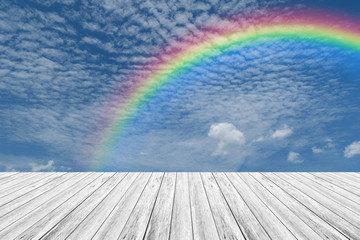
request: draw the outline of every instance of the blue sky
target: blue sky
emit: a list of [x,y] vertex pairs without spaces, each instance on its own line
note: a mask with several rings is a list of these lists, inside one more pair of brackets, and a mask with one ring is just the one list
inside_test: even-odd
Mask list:
[[[174,79],[144,105],[113,148],[102,170],[121,171],[360,171],[360,67],[360,54],[332,46],[301,40],[274,39],[270,41],[233,47],[190,68]],[[203,26],[208,22],[230,16],[266,10],[270,8],[325,9],[346,16],[359,18],[360,4],[353,1],[275,1],[121,1],[110,0],[98,1],[50,1],[1,1],[0,9],[0,171],[88,171],[92,165],[88,152],[95,147],[96,137],[93,133],[110,102],[110,98],[117,90],[116,86],[127,83],[130,74],[140,68],[166,44]]]

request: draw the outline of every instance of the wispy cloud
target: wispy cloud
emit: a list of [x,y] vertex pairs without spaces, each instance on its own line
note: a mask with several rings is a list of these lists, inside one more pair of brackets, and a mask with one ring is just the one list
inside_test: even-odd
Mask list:
[[31,157],[22,155],[0,154],[0,170],[11,171],[60,171],[58,170],[64,171],[68,171],[72,170],[68,163],[64,162],[58,159],[56,164],[54,160],[49,160],[45,158]]
[[44,165],[40,165],[35,163],[29,163],[31,167],[31,171],[37,172],[40,171],[55,171],[54,162],[55,161],[51,160],[47,162],[48,163]]
[[257,138],[253,141],[258,142],[262,142],[266,139],[262,136],[261,136]]
[[293,134],[293,130],[286,125],[281,129],[279,129],[274,132],[271,136],[273,139],[279,138],[280,139],[285,138]]
[[312,147],[312,152],[315,153],[320,153],[324,152],[324,149],[316,147]]
[[302,163],[304,160],[300,158],[300,154],[296,152],[289,152],[287,160],[290,162],[295,164]]
[[360,155],[360,141],[355,141],[349,145],[345,148],[344,155],[345,157],[350,158],[356,155]]
[[17,170],[11,165],[6,165],[5,167],[5,171],[10,172],[16,172],[19,170]]

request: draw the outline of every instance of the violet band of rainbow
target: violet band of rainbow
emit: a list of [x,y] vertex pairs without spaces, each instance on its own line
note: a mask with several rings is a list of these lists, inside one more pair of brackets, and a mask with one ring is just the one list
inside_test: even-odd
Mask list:
[[[95,148],[91,160],[93,166],[92,169],[101,170],[110,153],[128,124],[135,115],[140,107],[153,96],[176,76],[193,65],[210,56],[215,55],[233,46],[249,43],[261,40],[268,41],[275,38],[294,39],[298,39],[318,42],[327,45],[334,45],[352,51],[360,52],[360,34],[358,22],[350,19],[344,19],[337,17],[322,16],[315,14],[293,14],[290,18],[283,17],[281,22],[272,22],[267,18],[254,18],[254,24],[243,25],[240,19],[223,20],[215,29],[208,29],[204,30],[196,37],[188,36],[173,44],[173,48],[169,47],[170,50],[165,50],[153,58],[157,59],[143,66],[144,71],[139,73],[135,73],[132,77],[134,84],[126,90],[120,91],[119,95],[113,97],[114,106],[111,111],[109,119],[99,136],[99,141],[95,144]],[[218,26],[224,25],[224,29]],[[345,23],[341,23],[343,19]]]

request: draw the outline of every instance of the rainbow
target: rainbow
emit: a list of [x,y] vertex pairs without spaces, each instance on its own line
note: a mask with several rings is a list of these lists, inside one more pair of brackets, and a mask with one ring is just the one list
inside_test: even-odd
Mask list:
[[297,39],[313,41],[329,45],[334,45],[352,51],[360,51],[360,23],[352,19],[336,16],[328,13],[300,12],[277,12],[273,12],[250,17],[234,18],[225,19],[211,24],[211,27],[206,27],[172,42],[164,47],[158,54],[153,56],[149,62],[145,64],[128,79],[131,84],[127,86],[119,86],[118,91],[111,99],[111,105],[105,112],[106,118],[101,123],[101,127],[95,138],[99,140],[95,145],[92,160],[93,169],[101,170],[109,154],[130,121],[136,114],[139,108],[177,75],[207,57],[215,55],[233,46],[260,41],[269,41],[276,38]]

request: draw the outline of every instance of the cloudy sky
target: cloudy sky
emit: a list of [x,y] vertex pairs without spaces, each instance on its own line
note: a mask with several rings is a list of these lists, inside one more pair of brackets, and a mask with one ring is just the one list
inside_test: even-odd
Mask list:
[[20,1],[0,1],[0,171],[87,171],[91,170],[114,171],[360,171],[360,53],[310,41],[282,39],[243,46],[236,46],[201,61],[173,79],[142,106],[112,147],[101,164],[94,163],[93,154],[102,125],[114,95],[121,99],[121,86],[130,85],[129,76],[140,69],[171,42],[227,17],[241,16],[273,9],[317,9],[360,20],[360,4],[355,1],[298,1],[276,0],[272,1],[254,0],[224,1],[155,1],[111,0],[88,1],[58,0]]

